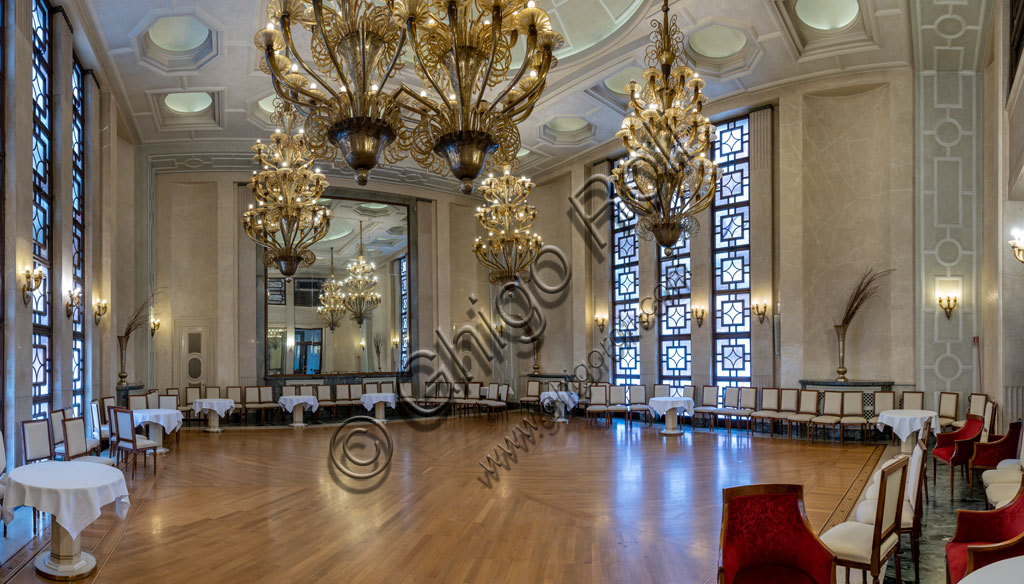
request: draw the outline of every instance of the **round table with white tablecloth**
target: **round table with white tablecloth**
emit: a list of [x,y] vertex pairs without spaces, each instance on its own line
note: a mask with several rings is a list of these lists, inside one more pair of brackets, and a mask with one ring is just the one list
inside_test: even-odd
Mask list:
[[8,473],[3,482],[5,488],[2,513],[3,522],[8,523],[13,520],[15,507],[28,506],[53,516],[50,554],[39,554],[35,561],[35,570],[45,577],[61,580],[73,580],[87,577],[96,570],[96,559],[90,554],[81,551],[80,533],[100,516],[102,507],[114,501],[117,516],[124,519],[130,504],[123,473],[115,467],[86,462],[56,461],[31,464],[15,468]]
[[398,397],[396,393],[371,393],[369,394],[363,394],[360,398],[361,403],[366,409],[374,412],[374,417],[381,422],[386,422],[385,415],[385,406],[389,406],[394,410],[397,405],[397,401]]
[[317,398],[313,396],[303,396],[298,395],[294,396],[281,396],[278,401],[279,405],[285,410],[292,413],[293,417],[293,423],[289,424],[294,428],[302,428],[306,425],[303,421],[303,414],[304,408],[309,408],[311,412],[315,412],[319,406]]
[[877,428],[882,431],[885,426],[891,427],[895,435],[901,439],[903,453],[911,453],[916,440],[912,439],[913,435],[920,430],[926,420],[931,419],[931,433],[937,433],[939,425],[937,412],[926,410],[909,410],[895,409],[893,410],[886,410],[878,413]]
[[207,411],[207,427],[203,431],[218,433],[222,431],[219,425],[219,419],[235,408],[234,400],[229,399],[196,399],[193,403],[193,411],[200,415],[203,411]]
[[664,435],[677,435],[682,433],[677,424],[677,412],[678,408],[683,408],[689,415],[693,416],[694,406],[694,400],[686,397],[654,397],[649,401],[648,406],[653,415],[665,415],[665,420],[666,428],[660,433]]
[[169,434],[180,429],[183,421],[183,415],[179,410],[165,409],[142,409],[133,411],[134,423],[147,425],[149,429],[149,439],[157,443],[157,453],[164,454],[168,451],[163,446],[163,436],[165,432]]
[[568,391],[546,391],[541,393],[539,398],[542,406],[548,403],[554,403],[556,408],[555,411],[555,421],[562,423],[569,423],[565,415],[565,411],[570,411],[579,403],[579,397],[577,393]]
[[960,580],[960,584],[1016,584],[1022,581],[1024,570],[1024,556],[1018,556],[990,564],[972,572]]

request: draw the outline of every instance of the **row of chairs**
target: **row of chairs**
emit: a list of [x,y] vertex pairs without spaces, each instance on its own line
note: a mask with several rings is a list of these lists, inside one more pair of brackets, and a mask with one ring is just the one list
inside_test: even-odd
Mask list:
[[429,407],[450,404],[452,413],[460,414],[472,412],[476,413],[485,412],[489,415],[493,413],[507,413],[510,388],[509,384],[501,384],[494,382],[485,385],[481,382],[459,382],[455,383],[440,381],[426,383],[423,394],[416,401],[421,405]]

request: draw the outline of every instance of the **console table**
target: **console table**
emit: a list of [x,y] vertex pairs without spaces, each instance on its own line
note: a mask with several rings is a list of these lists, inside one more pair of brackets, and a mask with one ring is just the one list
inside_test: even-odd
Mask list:
[[863,392],[865,388],[879,388],[880,391],[893,391],[894,381],[890,380],[863,380],[835,381],[834,379],[826,380],[800,379],[801,389],[820,387],[839,389],[858,389]]

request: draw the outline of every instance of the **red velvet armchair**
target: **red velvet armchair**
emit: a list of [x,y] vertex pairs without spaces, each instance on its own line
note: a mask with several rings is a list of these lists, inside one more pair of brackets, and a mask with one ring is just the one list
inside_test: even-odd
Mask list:
[[985,511],[958,510],[956,529],[952,540],[946,545],[947,581],[951,584],[956,584],[969,573],[989,564],[1010,558],[1024,555],[1024,479],[1022,479],[1022,486],[1014,499],[1006,506],[995,510]]
[[1019,420],[1010,424],[1007,432],[1004,436],[990,435],[988,442],[976,442],[974,446],[974,453],[969,463],[970,492],[973,496],[974,470],[983,470],[994,469],[1002,460],[1019,458],[1018,449],[1020,442],[1020,435],[1023,423]]
[[801,485],[764,484],[723,489],[723,508],[718,579],[718,584],[835,584],[835,556],[820,540],[809,525],[803,505]]
[[937,461],[941,460],[950,466],[950,491],[952,500],[954,493],[955,467],[968,465],[974,452],[974,443],[978,441],[982,431],[983,423],[983,417],[968,414],[966,423],[961,429],[951,432],[937,434],[936,447],[932,450],[933,472],[933,486],[937,475]]

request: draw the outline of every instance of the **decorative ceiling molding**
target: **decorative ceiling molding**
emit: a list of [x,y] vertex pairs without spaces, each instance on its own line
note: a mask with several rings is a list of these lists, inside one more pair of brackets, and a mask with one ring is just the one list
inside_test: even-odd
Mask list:
[[[703,21],[697,26],[685,33],[688,46],[688,51],[695,64],[695,69],[706,77],[724,80],[743,76],[749,73],[758,62],[765,51],[757,41],[757,34],[750,26],[734,20],[717,17],[712,17]],[[742,34],[745,39],[743,47],[734,54],[720,58],[707,57],[694,49],[690,44],[693,34],[714,26],[726,27]]]
[[982,70],[985,53],[986,33],[992,4],[989,0],[951,1],[921,1],[912,2],[911,14],[913,23],[914,57],[915,68],[919,71],[978,71]]
[[183,130],[224,130],[224,94],[227,88],[191,88],[190,92],[207,92],[212,99],[211,105],[202,111],[191,113],[184,113],[173,110],[166,105],[165,99],[168,95],[182,93],[180,89],[167,89],[146,91],[146,96],[154,116],[154,122],[161,131],[170,130],[178,131]]
[[875,42],[873,28],[876,13],[875,0],[858,0],[860,8],[856,18],[848,25],[840,29],[828,31],[815,28],[804,23],[796,13],[796,0],[769,0],[773,15],[777,21],[793,57],[799,62],[818,59],[858,51],[878,50],[882,48]]
[[[153,11],[134,28],[131,34],[131,41],[139,63],[150,67],[159,73],[167,75],[188,75],[195,74],[221,57],[222,31],[223,27],[211,16],[199,7],[193,7],[176,11],[162,10]],[[159,46],[150,39],[149,30],[158,19],[172,16],[191,16],[208,29],[209,34],[205,41],[196,48],[185,51],[170,51]]]

